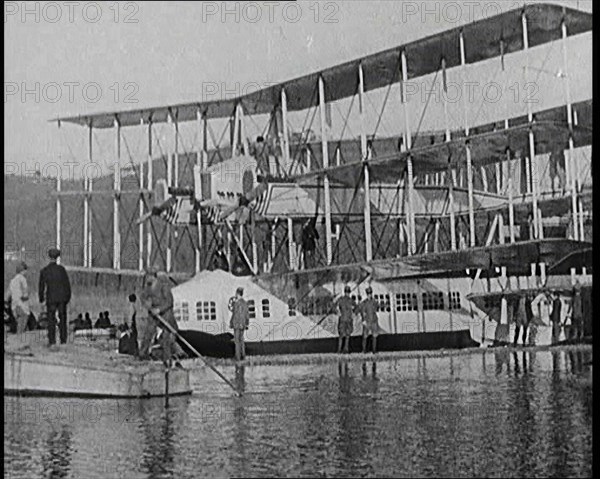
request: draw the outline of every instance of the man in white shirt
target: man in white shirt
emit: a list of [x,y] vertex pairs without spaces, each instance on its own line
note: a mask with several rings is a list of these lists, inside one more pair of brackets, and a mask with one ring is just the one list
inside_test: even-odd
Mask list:
[[20,262],[16,268],[16,274],[10,282],[8,290],[8,298],[11,302],[11,308],[17,324],[17,333],[21,333],[25,332],[30,313],[29,300],[29,291],[27,281],[23,272],[27,270],[27,266],[24,262]]

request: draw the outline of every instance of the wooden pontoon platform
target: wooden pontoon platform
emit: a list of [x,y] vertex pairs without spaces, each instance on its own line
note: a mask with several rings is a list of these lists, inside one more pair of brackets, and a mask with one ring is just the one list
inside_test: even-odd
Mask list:
[[[118,354],[112,343],[101,342],[95,344],[84,342],[69,343],[52,350],[47,347],[46,331],[32,331],[22,334],[5,334],[4,351],[4,393],[21,395],[91,397],[106,398],[138,398],[164,396],[166,392],[166,378],[165,369],[161,362],[151,361],[141,361],[134,357]],[[171,368],[168,374],[168,395],[191,394],[189,371],[181,368]]]

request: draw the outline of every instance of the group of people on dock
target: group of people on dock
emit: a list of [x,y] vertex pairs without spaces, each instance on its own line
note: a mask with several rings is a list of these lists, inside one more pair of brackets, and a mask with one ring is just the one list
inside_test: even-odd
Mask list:
[[[142,359],[149,359],[151,346],[159,328],[163,332],[159,334],[159,341],[163,354],[163,360],[168,361],[173,356],[175,340],[173,334],[165,332],[163,324],[166,323],[176,331],[177,325],[173,313],[173,298],[169,285],[159,281],[157,271],[147,271],[144,277],[144,285],[139,300],[133,294],[134,317],[139,343],[136,354]],[[40,271],[38,293],[40,305],[45,305],[47,323],[48,345],[51,350],[56,349],[56,330],[58,326],[60,344],[66,344],[68,340],[67,306],[71,299],[71,283],[66,269],[57,262],[61,251],[52,247],[48,252],[50,263]],[[31,312],[28,283],[25,274],[28,268],[27,264],[21,261],[17,264],[15,276],[11,279],[6,297],[16,324],[16,333],[24,333],[27,329],[27,322]],[[92,328],[91,316],[86,312],[85,317],[81,314],[72,322],[75,330]],[[108,311],[102,311],[94,324],[95,328],[112,328]]]
[[[71,298],[71,287],[68,275],[64,267],[56,262],[60,255],[60,251],[53,247],[47,252],[51,262],[40,271],[38,290],[39,303],[45,306],[47,317],[48,344],[52,349],[56,343],[57,314],[59,319],[58,326],[61,345],[67,342],[68,335],[67,312],[67,306]],[[28,269],[27,264],[22,261],[17,264],[16,273],[9,284],[6,300],[7,301],[16,325],[16,334],[24,333],[28,328],[31,322],[31,310],[29,300],[29,289],[25,273]]]

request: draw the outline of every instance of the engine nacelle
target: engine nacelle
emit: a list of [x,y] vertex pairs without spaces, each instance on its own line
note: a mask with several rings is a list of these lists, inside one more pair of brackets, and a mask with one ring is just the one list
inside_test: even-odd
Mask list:
[[210,167],[205,171],[201,171],[198,166],[194,167],[194,196],[197,201],[208,200],[217,200],[221,202],[228,202],[232,204],[236,203],[240,197],[250,192],[257,184],[256,169],[257,171],[257,163],[255,159],[249,156],[238,156],[226,161],[218,163]]

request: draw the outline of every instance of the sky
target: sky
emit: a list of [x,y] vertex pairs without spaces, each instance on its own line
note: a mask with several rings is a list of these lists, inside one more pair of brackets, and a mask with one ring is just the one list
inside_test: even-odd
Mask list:
[[[82,2],[69,6],[69,2],[5,2],[5,89],[4,93],[5,137],[4,152],[5,172],[21,173],[58,162],[87,160],[86,131],[81,127],[64,126],[59,130],[50,120],[57,117],[107,111],[116,111],[231,96],[269,83],[282,81],[398,45],[522,5],[523,1],[445,2],[369,1],[322,2],[304,1],[292,6],[285,2],[110,2],[106,3]],[[562,51],[551,44],[530,54],[530,78],[539,83],[540,109],[560,103],[564,93],[560,75]],[[569,40],[568,55],[573,101],[591,98],[591,33]],[[508,74],[499,81],[498,62],[475,66],[481,82],[496,80],[502,83],[505,97],[511,94],[510,85],[523,78],[523,52],[506,59]],[[423,116],[423,128],[441,128],[441,105],[431,105],[422,116],[425,101],[417,94],[411,104],[413,123]],[[523,112],[523,102],[511,101],[518,106],[479,105],[468,111],[470,116],[484,123],[496,115]],[[95,155],[109,165],[114,142],[109,131],[96,136]],[[388,128],[381,133],[394,134],[402,128],[397,109],[386,109],[382,115]],[[370,94],[370,118],[377,118],[385,91]],[[592,12],[592,0],[564,0],[551,2]],[[143,157],[143,137],[131,132],[133,156]],[[183,127],[182,132],[189,149],[196,138],[193,129]],[[342,101],[335,111],[344,112],[350,106]],[[458,127],[461,112],[450,112]],[[170,140],[168,132],[162,132],[165,149]],[[359,126],[350,124],[352,136]],[[302,118],[291,118],[301,124]],[[450,71],[449,76],[461,73]]]

